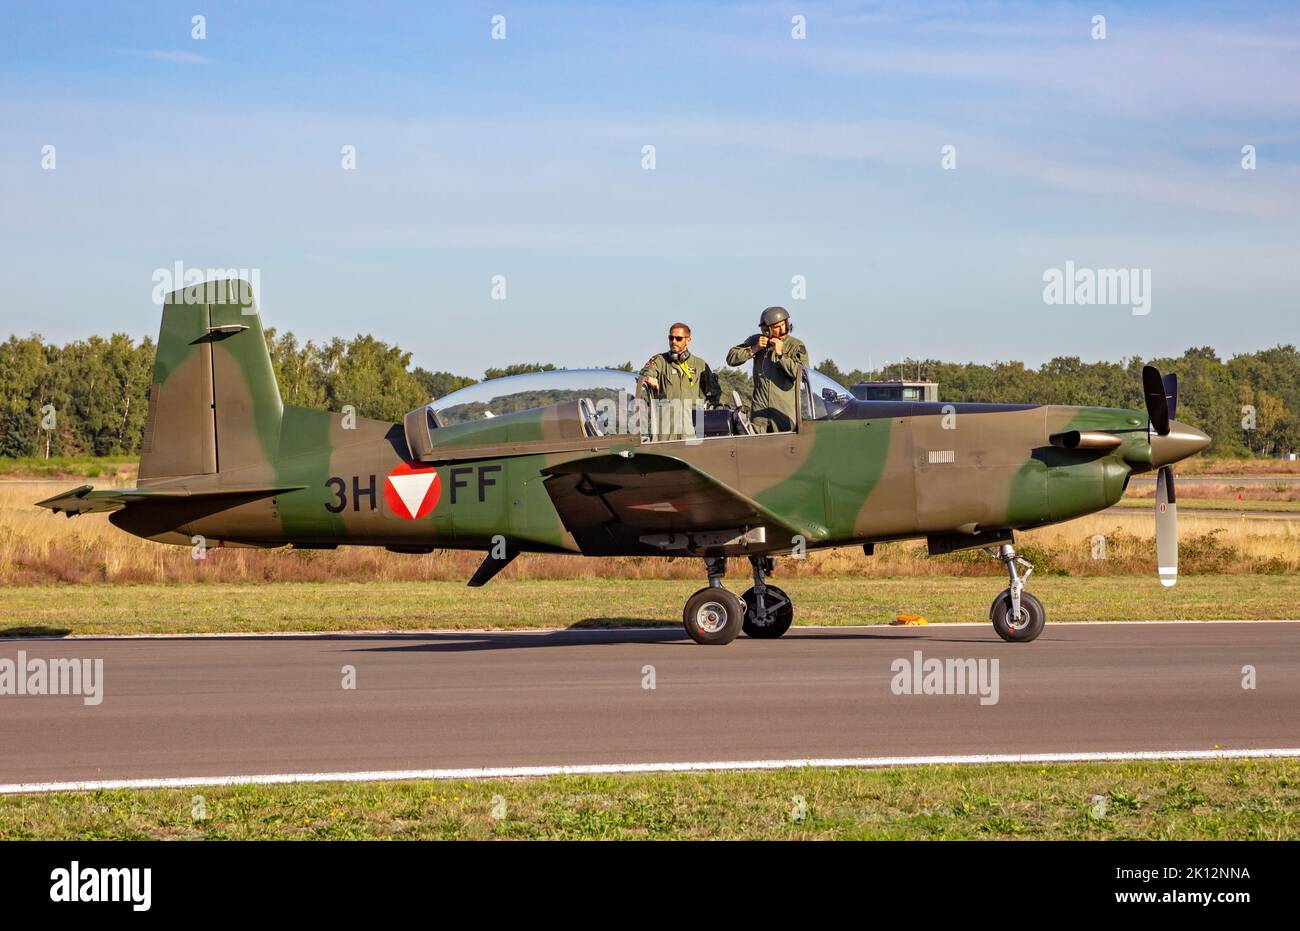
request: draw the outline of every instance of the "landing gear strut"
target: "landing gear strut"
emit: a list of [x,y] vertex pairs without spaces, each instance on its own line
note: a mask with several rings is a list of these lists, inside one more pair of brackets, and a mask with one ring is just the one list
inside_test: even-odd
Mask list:
[[750,556],[755,585],[744,593],[743,597],[746,607],[742,630],[750,637],[757,639],[771,639],[778,638],[787,632],[793,621],[793,607],[791,599],[778,587],[766,584],[766,576],[774,570],[774,560],[767,556]]
[[1000,560],[1006,566],[1011,584],[995,598],[990,608],[990,618],[998,635],[1008,642],[1029,642],[1041,635],[1045,622],[1045,610],[1039,599],[1024,591],[1024,584],[1033,571],[1033,567],[1026,559],[1017,555],[1012,544],[1006,542],[996,550],[985,550],[989,555]]
[[723,587],[727,561],[725,557],[705,558],[709,586],[696,592],[687,602],[682,615],[687,634],[699,644],[720,645],[732,642],[742,629],[749,637],[757,639],[775,639],[787,632],[793,621],[793,606],[790,598],[783,590],[766,582],[767,577],[774,569],[774,560],[767,556],[750,556],[755,584],[744,593],[743,600]]

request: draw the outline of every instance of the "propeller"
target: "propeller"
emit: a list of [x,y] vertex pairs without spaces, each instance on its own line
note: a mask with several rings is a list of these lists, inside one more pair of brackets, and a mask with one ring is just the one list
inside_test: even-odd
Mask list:
[[1175,586],[1177,579],[1178,543],[1177,533],[1176,498],[1173,472],[1171,466],[1162,466],[1157,473],[1156,500],[1156,541],[1158,573],[1161,584],[1167,587]]
[[[1173,374],[1162,376],[1156,367],[1149,365],[1143,367],[1143,385],[1149,421],[1148,434],[1152,449],[1152,464],[1159,464],[1163,457],[1157,453],[1171,454],[1174,449],[1161,449],[1178,443],[1179,435],[1171,436],[1171,425],[1177,405],[1177,376]],[[1169,587],[1176,585],[1178,549],[1175,482],[1171,465],[1160,464],[1157,475],[1156,496],[1156,540],[1158,575],[1162,585]],[[1160,441],[1169,437],[1168,443]]]
[[1177,400],[1171,400],[1167,391],[1171,378],[1176,389],[1176,376],[1171,375],[1167,379],[1162,377],[1157,368],[1150,365],[1145,365],[1142,374],[1143,386],[1149,421],[1149,429],[1160,436],[1167,436],[1170,432],[1170,423]]

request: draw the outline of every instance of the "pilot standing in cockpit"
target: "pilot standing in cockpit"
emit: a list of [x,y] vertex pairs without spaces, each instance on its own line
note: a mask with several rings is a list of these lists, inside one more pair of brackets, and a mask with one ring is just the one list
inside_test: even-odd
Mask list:
[[640,383],[650,390],[651,398],[657,409],[655,440],[669,440],[703,435],[703,410],[706,404],[716,406],[720,403],[721,385],[709,366],[689,351],[691,331],[688,325],[679,322],[672,325],[669,332],[669,349],[650,358],[640,371]]
[[808,354],[804,343],[790,335],[791,325],[788,312],[784,307],[774,306],[765,309],[760,316],[760,332],[730,350],[726,361],[729,366],[740,366],[753,358],[753,391],[750,419],[758,433],[785,432],[795,430],[798,399],[798,388],[802,370],[808,363]]

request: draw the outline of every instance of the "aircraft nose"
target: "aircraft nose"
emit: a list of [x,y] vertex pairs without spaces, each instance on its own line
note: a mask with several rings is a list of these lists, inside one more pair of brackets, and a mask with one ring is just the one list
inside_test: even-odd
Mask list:
[[1152,458],[1152,465],[1158,467],[1175,463],[1198,453],[1209,445],[1211,438],[1201,430],[1177,421],[1170,421],[1170,433],[1164,436],[1152,434],[1150,438]]

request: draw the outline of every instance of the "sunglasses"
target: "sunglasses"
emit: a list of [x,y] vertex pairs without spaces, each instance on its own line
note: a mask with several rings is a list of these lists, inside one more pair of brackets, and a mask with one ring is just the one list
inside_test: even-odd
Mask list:
[[690,337],[686,336],[682,336],[670,335],[669,340],[673,342],[685,341]]

